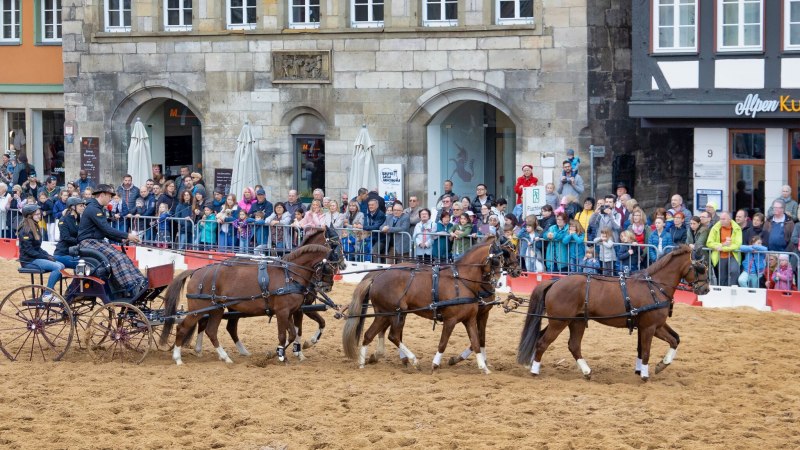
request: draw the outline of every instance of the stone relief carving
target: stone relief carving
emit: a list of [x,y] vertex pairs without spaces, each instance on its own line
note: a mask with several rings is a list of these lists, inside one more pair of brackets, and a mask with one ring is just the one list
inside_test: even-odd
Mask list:
[[331,53],[328,51],[272,51],[272,67],[273,83],[331,83]]

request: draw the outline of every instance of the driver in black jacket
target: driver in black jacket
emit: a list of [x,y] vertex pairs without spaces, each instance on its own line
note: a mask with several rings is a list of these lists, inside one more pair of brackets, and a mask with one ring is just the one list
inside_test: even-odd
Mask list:
[[142,242],[135,232],[127,233],[117,230],[109,224],[106,213],[106,206],[114,195],[114,189],[108,184],[99,184],[92,192],[93,198],[88,200],[86,208],[83,213],[78,228],[78,238],[81,248],[88,248],[98,251],[108,259],[111,265],[113,278],[120,286],[126,290],[130,298],[137,298],[141,292],[147,288],[147,283],[146,279],[125,254],[117,250],[110,244],[102,240],[106,238],[116,241],[126,240],[136,243]]

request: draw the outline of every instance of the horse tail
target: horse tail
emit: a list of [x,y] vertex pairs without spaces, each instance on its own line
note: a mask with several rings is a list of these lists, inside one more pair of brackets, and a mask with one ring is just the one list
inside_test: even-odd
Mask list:
[[357,286],[352,295],[352,300],[348,310],[348,316],[343,331],[342,337],[343,349],[347,358],[355,360],[358,356],[358,342],[361,336],[365,319],[363,314],[366,309],[369,302],[369,295],[373,281],[372,277],[367,277]]
[[[175,323],[175,316],[180,298],[185,282],[195,271],[193,270],[186,270],[176,277],[169,285],[165,294],[165,307],[164,314],[166,317],[160,338],[160,345],[166,345],[169,336]],[[181,345],[179,342],[174,345]]]
[[523,329],[521,338],[518,349],[517,362],[524,365],[530,364],[535,351],[536,345],[541,333],[542,314],[545,308],[545,297],[550,288],[553,286],[554,282],[541,283],[532,293],[529,302],[528,312]]

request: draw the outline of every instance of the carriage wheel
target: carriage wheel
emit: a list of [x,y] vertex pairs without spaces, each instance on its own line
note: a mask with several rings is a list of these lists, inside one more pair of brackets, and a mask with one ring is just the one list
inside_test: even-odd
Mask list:
[[[44,361],[59,361],[68,350],[74,335],[74,326],[72,312],[65,300],[56,292],[44,286],[38,285],[30,285],[17,288],[9,293],[0,304],[0,352],[11,360],[32,360],[40,358]],[[42,301],[42,295],[53,296],[49,301]]]
[[85,342],[89,324],[88,323],[93,313],[103,305],[94,297],[77,297],[71,300],[70,305],[72,310],[76,331],[76,336],[80,350],[88,348]]
[[124,363],[140,364],[148,353],[152,344],[152,329],[146,317],[139,308],[130,304],[119,302],[113,302],[101,306],[89,319],[85,342],[93,358],[97,362],[118,361]]

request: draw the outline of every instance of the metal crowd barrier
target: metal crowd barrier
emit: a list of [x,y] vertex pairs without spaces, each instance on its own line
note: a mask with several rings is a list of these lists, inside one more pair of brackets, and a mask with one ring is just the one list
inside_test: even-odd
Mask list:
[[[765,287],[767,281],[772,281],[772,289],[775,285],[774,275],[775,270],[771,268],[770,260],[774,258],[775,268],[779,266],[779,255],[787,255],[792,273],[790,287],[782,290],[797,290],[797,286],[800,286],[800,272],[798,268],[800,264],[800,255],[794,252],[782,251],[771,251],[749,250],[733,252],[728,259],[728,273],[722,272],[723,265],[718,258],[716,265],[712,257],[719,251],[706,247],[701,250],[709,264],[709,277],[710,284],[718,286],[735,286],[755,288]],[[768,270],[770,280],[767,280],[765,270],[758,270],[759,265]],[[733,254],[740,254],[740,261],[737,261]],[[753,276],[742,277],[743,272]],[[763,257],[763,263],[756,261]],[[749,262],[747,255],[752,255]],[[732,262],[736,263],[731,267]],[[723,284],[723,280],[728,282]]]

